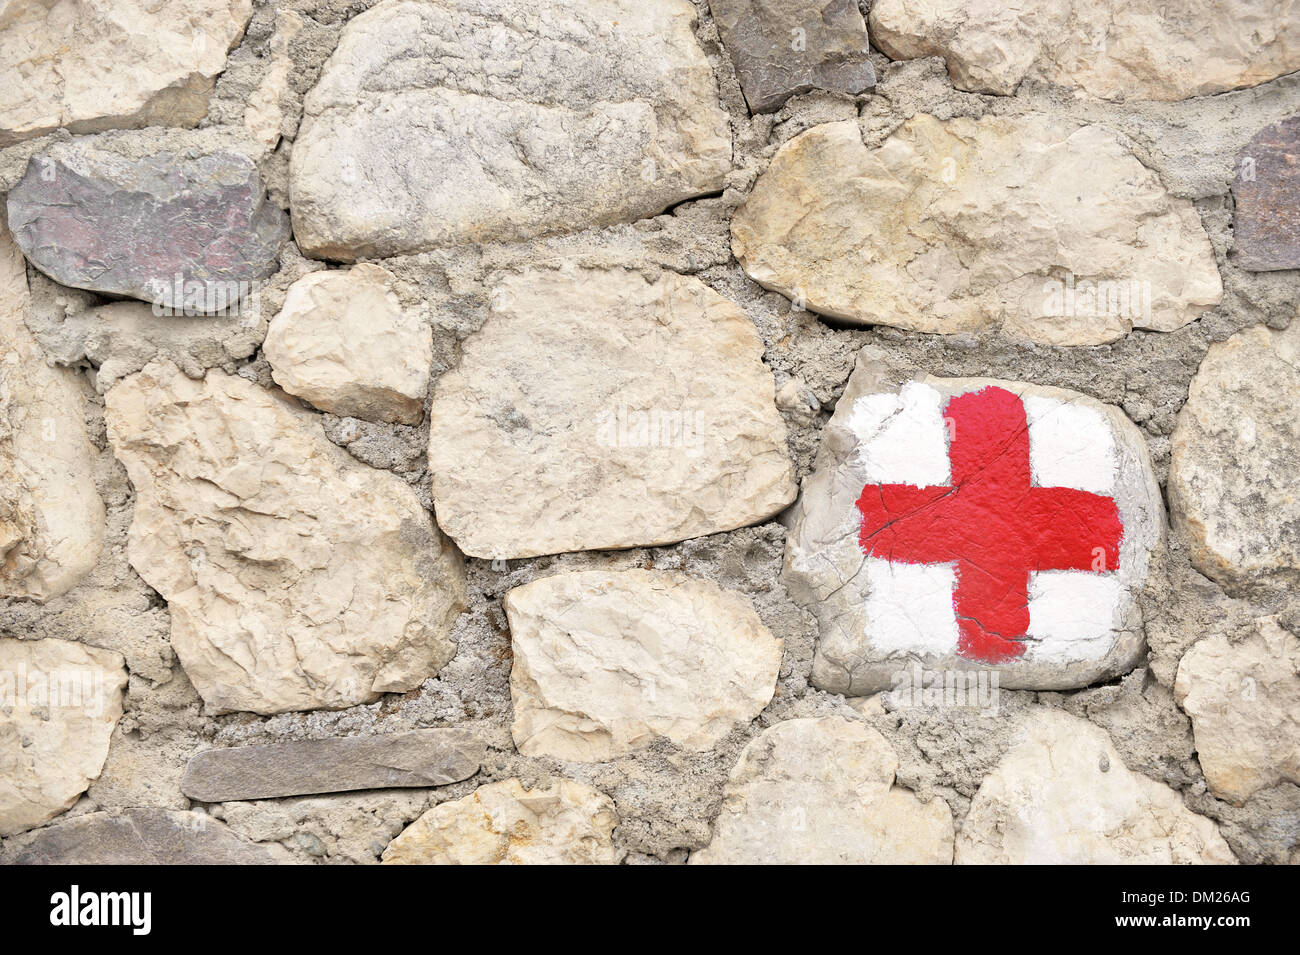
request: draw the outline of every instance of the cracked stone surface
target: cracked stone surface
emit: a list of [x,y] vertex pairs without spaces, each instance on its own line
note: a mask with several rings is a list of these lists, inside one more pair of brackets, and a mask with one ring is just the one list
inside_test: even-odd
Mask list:
[[709,0],[710,9],[735,68],[751,112],[772,112],[780,108],[790,96],[816,89],[855,95],[873,87],[876,75],[870,61],[867,27],[854,0]]
[[272,865],[292,861],[281,847],[257,845],[238,836],[221,822],[203,813],[154,809],[131,809],[116,813],[95,812],[59,822],[6,846],[3,861],[13,865]]
[[1211,245],[1191,202],[1174,197],[1113,132],[1099,125],[1077,126],[1039,116],[941,120],[922,113],[911,118],[877,150],[866,148],[856,120],[817,125],[783,145],[732,220],[732,249],[745,272],[758,283],[819,314],[855,324],[884,325],[921,332],[1002,332],[1005,336],[1054,345],[1092,345],[1119,339],[1135,327],[1173,332],[1222,299],[1222,285]]
[[871,36],[878,48],[896,61],[925,56],[943,56],[955,87],[968,91],[1011,95],[1024,79],[1065,87],[1087,97],[1108,100],[1178,100],[1256,85],[1300,68],[1300,38],[1292,0],[1031,0],[1014,4],[984,0],[876,0],[870,11]]
[[165,4],[141,0],[13,0],[0,13],[0,148],[62,128],[76,134],[153,125],[194,126],[205,116],[216,76],[225,68],[228,51],[240,42],[253,10],[251,0],[170,0]]
[[165,153],[132,159],[89,137],[55,145],[32,157],[22,178],[7,195],[8,220],[15,239],[29,261],[61,285],[136,298],[168,308],[205,312],[234,310],[251,291],[251,284],[277,271],[279,251],[289,236],[289,220],[277,206],[266,201],[264,185],[255,165],[239,152],[214,150],[195,156]]
[[[997,670],[1003,688],[1064,689],[1112,678],[1137,666],[1145,648],[1139,603],[1153,550],[1164,545],[1164,512],[1145,441],[1123,412],[1079,393],[1021,382],[915,376],[892,365],[886,351],[864,348],[824,433],[815,471],[803,481],[799,500],[786,517],[789,529],[783,578],[793,597],[816,614],[820,632],[810,680],[819,688],[860,697],[890,688],[915,662],[934,672]],[[1016,395],[1029,453],[1012,474],[978,472],[952,497],[953,454],[970,426],[955,417],[953,399],[985,393],[991,387]],[[963,651],[968,632],[962,613],[962,593],[980,594],[987,580],[1011,601],[1010,609],[997,603],[968,604],[1006,615],[1027,629],[1002,636],[1017,655],[992,661]],[[898,513],[882,529],[898,535],[886,552],[879,549],[885,535],[860,540],[868,520],[858,501],[873,501],[863,489],[895,484],[937,489],[932,502]],[[978,492],[978,514],[940,527],[941,545],[930,557],[896,554],[917,544],[919,521]],[[1029,533],[1075,521],[1068,544],[1082,564],[1062,562],[1049,544],[1023,542],[1007,517],[1025,511],[1042,519],[1030,522]],[[1034,543],[1020,576],[1003,580],[986,562],[984,542],[998,540],[998,553]],[[1111,499],[1122,528],[1118,542],[1104,538],[1102,524],[1074,517],[1076,507]],[[1036,488],[1070,488],[1070,504],[1040,512],[1025,488],[1030,478]],[[1009,460],[1004,449],[994,463]],[[989,441],[1011,441],[1001,433]]]
[[1236,860],[1212,821],[1187,809],[1177,792],[1127,768],[1105,731],[1087,721],[1056,710],[1034,708],[1018,729],[1014,745],[980,785],[956,841],[956,864],[1234,864]]
[[106,395],[108,434],[115,454],[125,466],[137,496],[127,551],[133,568],[167,600],[172,620],[171,644],[211,714],[243,710],[261,713],[346,707],[417,687],[455,655],[450,629],[465,604],[464,568],[408,485],[399,478],[361,464],[325,438],[317,416],[248,381],[213,369],[201,381],[188,378],[167,362],[157,362],[116,384]]
[[1232,192],[1234,204],[1233,234],[1237,261],[1240,267],[1254,271],[1268,271],[1300,268],[1300,159],[1300,114],[1265,128],[1256,134],[1237,156]]
[[1284,332],[1257,325],[1210,347],[1193,381],[1173,435],[1169,493],[1172,517],[1191,548],[1193,563],[1206,575],[1225,584],[1243,586],[1270,579],[1300,581],[1300,500],[1292,468],[1300,452],[1300,322],[1293,322]]
[[628,269],[529,269],[498,275],[491,286],[492,311],[483,327],[463,343],[460,363],[436,381],[430,413],[429,462],[438,523],[467,556],[508,559],[569,551],[663,544],[754,523],[781,511],[794,497],[793,473],[770,372],[762,363],[762,344],[744,311],[696,279],[662,271],[649,279]]
[[279,386],[326,412],[374,421],[420,424],[432,360],[431,332],[418,316],[404,309],[391,289],[392,274],[378,265],[362,264],[346,270],[319,271],[303,276],[290,287],[281,311],[271,321],[262,351],[272,367],[272,377]]
[[100,774],[109,749],[110,737],[122,714],[127,675],[120,653],[56,639],[22,640],[0,636],[0,836],[10,836],[42,824],[70,808]]
[[180,787],[189,798],[207,803],[372,789],[439,786],[465,779],[476,773],[485,754],[484,744],[467,731],[456,729],[426,729],[397,734],[300,741],[209,750],[190,758]]
[[404,830],[383,852],[383,863],[398,865],[421,864],[615,864],[621,859],[610,838],[619,821],[612,800],[589,786],[567,779],[557,779],[544,786],[528,789],[516,778],[481,786],[467,797],[435,806]]
[[662,736],[689,750],[708,750],[734,728],[753,719],[771,700],[781,660],[781,642],[771,635],[747,600],[710,582],[675,573],[628,570],[616,572],[593,571],[552,576],[510,591],[503,599],[512,638],[511,694],[514,716],[512,735],[521,753],[577,761],[598,761],[644,748]]
[[893,785],[899,760],[880,733],[862,723],[838,717],[787,720],[768,729],[746,746],[728,781],[710,845],[690,855],[690,864],[951,864],[953,855],[953,818],[946,804],[938,797],[924,802],[906,789]]
[[23,322],[29,296],[25,264],[4,223],[0,222],[0,485],[0,595],[44,602],[71,590],[98,561],[104,534],[105,510],[94,481],[96,452],[87,436],[84,414],[85,398],[74,371],[48,367],[43,352]]
[[1287,781],[1300,784],[1300,639],[1280,625],[1275,617],[1256,619],[1254,629],[1243,639],[1234,641],[1219,633],[1200,639],[1180,660],[1174,687],[1175,699],[1192,720],[1198,758],[1213,793],[1240,806],[1255,793]]
[[693,33],[694,8],[684,0],[590,0],[579,5],[552,0],[449,0],[435,3],[387,0],[350,20],[319,81],[305,100],[303,124],[292,155],[291,196],[295,238],[306,255],[348,261],[468,242],[508,241],[644,218],[687,198],[721,190],[732,159],[729,131],[711,69]]

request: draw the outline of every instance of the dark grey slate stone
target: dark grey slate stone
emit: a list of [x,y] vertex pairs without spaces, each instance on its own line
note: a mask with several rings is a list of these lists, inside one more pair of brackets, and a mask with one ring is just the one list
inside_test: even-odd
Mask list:
[[815,89],[855,94],[875,86],[875,73],[869,58],[868,31],[855,0],[710,0],[710,8],[736,70],[749,109],[756,113],[776,111],[790,96]]
[[1237,156],[1236,171],[1232,188],[1235,202],[1234,237],[1237,264],[1242,268],[1253,271],[1268,271],[1300,268],[1300,114],[1260,130]]
[[251,292],[251,284],[276,272],[279,252],[290,233],[287,215],[267,199],[257,168],[246,156],[232,152],[215,152],[191,158],[167,153],[132,159],[81,140],[57,145],[31,158],[22,180],[8,193],[8,223],[18,245],[31,263],[60,284],[97,292],[132,297],[171,308],[186,307],[195,312],[230,311]]
[[201,813],[155,809],[134,809],[119,813],[96,812],[58,822],[15,839],[19,846],[6,861],[21,865],[273,865],[280,861],[269,848],[244,840],[221,822]]
[[468,778],[478,772],[486,747],[466,731],[455,729],[426,729],[397,734],[280,743],[211,750],[196,755],[189,761],[181,788],[188,797],[203,802],[219,802],[372,789],[440,786]]

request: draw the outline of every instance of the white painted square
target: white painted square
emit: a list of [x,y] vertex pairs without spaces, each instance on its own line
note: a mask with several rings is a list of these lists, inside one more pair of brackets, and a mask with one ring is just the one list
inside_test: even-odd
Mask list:
[[924,565],[899,563],[877,558],[866,558],[865,566],[869,588],[865,611],[870,627],[872,645],[884,652],[911,652],[923,654],[948,654],[955,650],[959,638],[953,599],[955,568],[947,564]]
[[951,472],[948,451],[946,427],[943,420],[942,409],[948,399],[931,386],[908,381],[897,394],[873,394],[861,396],[854,402],[849,419],[849,428],[858,439],[857,458],[865,472],[866,483],[898,483],[922,486],[944,485],[950,483]]
[[1119,467],[1114,438],[1110,427],[1103,414],[1096,408],[1039,396],[1021,397],[1029,424],[1030,462],[1035,484],[1041,487],[1067,487],[1108,495],[1113,491]]
[[1118,575],[1072,571],[1042,571],[1030,575],[1029,600],[1030,622],[1028,633],[1031,642],[1023,659],[1034,662],[1066,663],[1099,659],[1108,652],[1114,640],[1114,613],[1123,594]]

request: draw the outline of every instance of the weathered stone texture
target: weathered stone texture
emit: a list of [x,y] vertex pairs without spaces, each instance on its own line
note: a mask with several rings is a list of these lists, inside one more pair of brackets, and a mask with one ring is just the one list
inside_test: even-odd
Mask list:
[[514,711],[513,735],[520,752],[578,761],[602,760],[638,750],[663,737],[689,750],[707,750],[738,725],[753,719],[771,699],[781,659],[781,642],[771,634],[745,599],[710,582],[675,573],[634,570],[617,572],[593,571],[552,576],[509,591],[504,600],[512,637],[511,693]]
[[252,0],[168,0],[165,4],[143,0],[11,0],[0,13],[0,147],[63,128],[75,134],[151,125],[194,126],[205,116],[215,77],[225,68],[227,52],[241,40],[252,11]]
[[309,256],[349,261],[469,242],[506,241],[639,219],[695,196],[721,190],[731,159],[730,133],[711,69],[693,34],[694,8],[684,0],[588,0],[580,5],[552,0],[459,0],[424,2],[388,0],[350,20],[319,82],[306,98],[304,121],[292,155],[291,201],[296,241]]
[[122,714],[123,694],[128,679],[121,654],[57,639],[25,640],[0,637],[0,836],[10,836],[39,825],[68,809],[99,775],[107,755],[111,734]]
[[54,145],[32,158],[21,181],[7,194],[8,222],[18,244],[30,262],[61,285],[136,298],[164,307],[202,312],[231,311],[251,292],[251,284],[276,272],[280,249],[290,234],[286,214],[266,199],[263,183],[253,162],[238,152],[215,150],[197,156],[163,153],[132,160],[89,138]]
[[100,556],[106,513],[95,484],[94,472],[97,453],[86,435],[83,394],[73,371],[48,367],[42,350],[23,322],[29,295],[24,261],[4,225],[0,221],[0,597],[20,597],[43,602],[67,592],[87,574]]
[[281,310],[271,322],[262,351],[272,366],[274,381],[287,391],[326,411],[370,420],[415,424],[421,421],[432,359],[431,330],[415,315],[403,309],[391,287],[392,275],[377,265],[361,264],[344,271],[321,271],[308,274],[292,285]]
[[870,11],[870,32],[877,46],[893,59],[944,56],[953,83],[961,90],[1010,95],[1025,78],[1062,86],[1089,97],[1108,100],[1181,100],[1259,84],[1300,68],[1300,36],[1292,0],[1029,0],[1012,4],[988,0],[876,0]]
[[710,0],[710,9],[738,75],[750,111],[771,112],[780,108],[790,96],[816,89],[849,94],[861,93],[875,84],[875,73],[870,61],[867,28],[855,0]]
[[1005,335],[1053,345],[1089,345],[1117,340],[1135,327],[1172,332],[1221,300],[1222,286],[1211,246],[1191,203],[1172,196],[1110,130],[1097,125],[1078,127],[1042,116],[942,120],[923,114],[912,117],[877,150],[866,148],[855,120],[818,125],[783,145],[732,220],[732,250],[749,277],[814,312],[856,324],[892,326],[915,331],[953,333],[1000,329]]
[[499,275],[492,289],[493,310],[483,328],[465,340],[459,365],[436,381],[431,411],[429,461],[439,524],[468,556],[514,558],[569,551],[655,545],[730,529],[763,520],[782,510],[794,498],[793,468],[787,452],[785,427],[774,405],[772,375],[762,363],[762,343],[745,313],[695,278],[660,272],[651,279],[625,269],[540,270]]
[[208,750],[191,757],[180,787],[187,796],[201,802],[221,802],[372,789],[440,786],[468,778],[478,771],[485,752],[484,744],[465,731],[454,729],[425,729],[396,734],[299,741]]
[[1172,516],[1188,541],[1194,563],[1203,573],[1227,585],[1245,585],[1272,580],[1296,580],[1300,572],[1300,497],[1294,465],[1300,453],[1300,320],[1281,332],[1257,325],[1211,347],[1193,380],[1173,434],[1169,492]]
[[482,786],[469,796],[432,808],[403,831],[383,852],[384,864],[546,864],[615,864],[621,856],[610,838],[619,821],[612,801],[605,795],[581,783],[559,778],[545,786],[527,790],[516,778]]
[[128,551],[132,566],[167,600],[172,619],[171,644],[211,713],[245,710],[262,713],[350,706],[418,686],[455,655],[449,632],[466,600],[462,560],[443,539],[414,492],[401,478],[364,466],[325,438],[316,416],[239,377],[212,369],[203,380],[189,379],[167,363],[156,363],[115,385],[106,396],[109,438],[137,493]]
[[837,717],[787,720],[767,730],[745,748],[727,783],[723,804],[710,845],[690,855],[691,864],[951,864],[953,852],[953,819],[947,805],[937,797],[922,803],[914,794],[893,784],[899,761],[881,733],[863,724]]

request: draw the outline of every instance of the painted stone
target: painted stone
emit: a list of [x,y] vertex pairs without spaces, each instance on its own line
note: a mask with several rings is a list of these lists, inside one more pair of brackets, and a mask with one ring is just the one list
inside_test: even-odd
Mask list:
[[1237,266],[1252,271],[1268,271],[1300,268],[1300,114],[1260,130],[1237,156],[1232,188],[1235,206],[1234,221],[1234,242]]
[[855,0],[710,0],[710,9],[735,68],[749,109],[756,114],[778,110],[790,96],[818,89],[855,95],[875,85],[875,73],[870,61],[867,27]]
[[934,670],[997,670],[1004,688],[1058,689],[1081,686],[1125,672],[1135,666],[1144,646],[1138,598],[1146,577],[1150,553],[1164,538],[1164,514],[1145,443],[1137,429],[1120,411],[1075,392],[1008,381],[915,377],[889,366],[883,352],[866,347],[826,429],[819,458],[789,519],[785,577],[793,595],[817,615],[820,633],[811,679],[822,689],[858,696],[888,689],[914,662]]
[[260,175],[251,160],[236,152],[216,151],[193,157],[164,153],[133,160],[87,139],[57,144],[30,160],[23,177],[7,196],[8,221],[15,240],[31,263],[60,284],[92,291],[133,297],[168,308],[201,313],[230,311],[253,292],[252,283],[277,271],[279,250],[289,236],[288,217],[266,198]]

